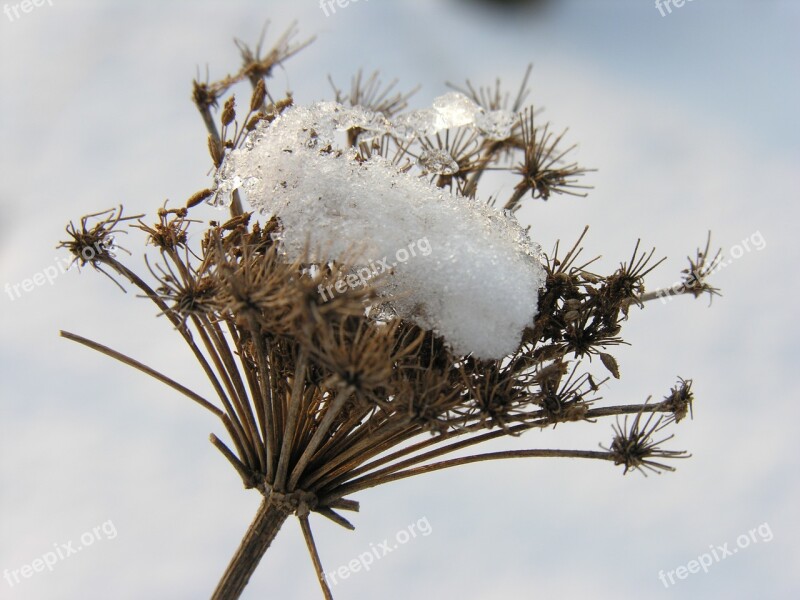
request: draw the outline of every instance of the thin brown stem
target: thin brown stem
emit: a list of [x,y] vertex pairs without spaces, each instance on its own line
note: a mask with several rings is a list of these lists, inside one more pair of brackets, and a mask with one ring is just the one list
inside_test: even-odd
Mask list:
[[651,301],[660,298],[665,298],[668,300],[678,296],[691,294],[695,295],[696,290],[693,289],[685,285],[681,285],[679,289],[675,289],[674,287],[657,289],[652,291],[641,294],[637,299],[641,303]]
[[610,452],[598,451],[546,449],[534,449],[532,450],[521,450],[494,452],[453,459],[414,468],[378,477],[368,476],[360,480],[356,480],[347,485],[340,488],[334,493],[321,499],[323,504],[352,493],[401,479],[448,468],[477,462],[515,458],[583,458],[615,461],[614,455]]
[[284,504],[276,504],[269,498],[265,498],[262,503],[255,518],[251,524],[212,596],[210,600],[235,600],[240,597],[253,573],[283,524],[291,513],[291,509]]
[[208,331],[219,356],[224,365],[227,376],[232,385],[238,400],[237,406],[241,411],[245,423],[248,428],[253,445],[257,452],[262,469],[266,467],[266,454],[265,445],[258,428],[249,397],[229,345],[225,339],[224,334],[217,323],[211,321],[204,317],[203,325]]
[[293,492],[300,477],[316,451],[322,442],[339,413],[352,392],[351,388],[348,386],[341,389],[327,408],[325,414],[293,470],[289,480],[288,489]]
[[[546,426],[547,422],[543,421],[539,423],[523,424],[508,428],[507,430],[499,429],[481,434],[446,446],[442,446],[430,451],[390,465],[379,471],[375,471],[369,476],[386,473],[427,460],[486,441],[510,434],[517,434],[536,426]],[[475,430],[462,429],[427,439],[382,457],[360,467],[344,473],[330,482],[326,480],[325,487],[327,489],[371,471],[377,467],[436,444],[474,432]]]
[[463,193],[465,196],[472,197],[476,193],[478,184],[482,176],[485,172],[490,164],[494,161],[498,152],[502,150],[504,146],[504,142],[493,142],[489,144],[483,156],[479,159],[469,178],[468,184],[466,186]]
[[170,321],[184,339],[211,383],[222,403],[228,408],[228,399],[217,377],[205,356],[194,341],[188,329],[180,321],[161,298],[153,291],[151,287],[132,271],[114,259],[107,259],[106,264],[128,280],[142,291],[162,312]]
[[299,518],[304,537],[313,563],[317,577],[326,600],[333,600],[333,596],[329,587],[326,581],[322,565],[309,523],[308,514]]
[[[223,142],[213,118],[209,104],[205,103],[195,103],[200,113],[211,139],[211,143],[216,144],[219,150],[220,155],[222,154]],[[243,214],[243,208],[238,190],[234,190],[230,207],[231,219]]]
[[293,445],[296,435],[298,416],[301,410],[307,360],[308,356],[306,350],[301,347],[297,361],[291,393],[291,398],[281,446],[279,461],[276,473],[274,486],[276,490],[283,491],[286,481]]
[[345,451],[326,462],[317,470],[302,479],[304,486],[316,485],[318,487],[325,485],[331,480],[352,470],[354,462],[360,464],[391,447],[401,439],[410,439],[413,435],[408,424],[400,422],[388,427],[379,435],[377,431],[349,447]]
[[256,350],[256,357],[261,388],[261,397],[266,428],[266,471],[267,481],[274,482],[274,474],[277,444],[276,440],[274,408],[275,403],[272,396],[270,382],[270,372],[265,353],[265,342],[258,325],[254,318],[250,319],[250,328],[254,346]]
[[253,474],[217,436],[212,433],[210,436],[210,441],[223,455],[231,464],[240,475],[246,488],[250,488],[254,487]]
[[509,198],[502,209],[506,210],[514,210],[517,206],[526,193],[530,191],[530,186],[526,185],[519,185],[515,187],[513,194]]
[[247,416],[247,412],[240,400],[222,361],[205,329],[197,322],[196,329],[217,371],[220,375],[231,400],[226,407],[233,422],[241,432],[243,445],[247,453],[248,464],[255,465],[259,464],[259,457],[257,433]]
[[136,360],[99,343],[90,340],[81,336],[62,330],[60,336],[83,345],[117,360],[146,374],[165,384],[196,402],[220,418],[225,415],[222,411],[201,396],[168,377]]
[[[552,423],[551,419],[544,417],[511,427],[483,433],[448,445],[439,447],[427,452],[413,456],[403,461],[392,464],[378,471],[372,471],[377,467],[430,446],[438,444],[445,440],[465,435],[470,430],[461,430],[438,437],[429,439],[401,449],[358,468],[347,471],[340,471],[340,475],[331,480],[328,476],[318,483],[318,487],[332,488],[346,480],[368,473],[367,477],[380,476],[459,450],[481,443],[509,435],[518,434],[535,427],[546,427]],[[670,412],[670,407],[663,403],[653,404],[623,405],[588,410],[583,418],[588,419],[645,412]]]

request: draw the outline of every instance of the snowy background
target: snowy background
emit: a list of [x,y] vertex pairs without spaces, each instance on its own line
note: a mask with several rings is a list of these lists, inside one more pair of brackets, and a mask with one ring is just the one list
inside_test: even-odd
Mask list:
[[[12,20],[0,14],[0,285],[17,284],[62,260],[55,247],[68,220],[124,202],[127,211],[152,213],[166,198],[178,204],[209,182],[204,128],[189,99],[191,79],[208,64],[213,78],[239,67],[232,36],[255,42],[265,18],[274,20],[267,44],[293,20],[318,41],[274,74],[273,93],[290,88],[301,103],[331,98],[327,74],[346,90],[357,67],[399,78],[402,90],[423,84],[411,106],[426,106],[445,90],[444,81],[492,84],[497,76],[514,92],[528,62],[534,62],[532,99],[558,127],[568,126],[582,164],[600,169],[587,178],[596,188],[587,199],[558,198],[529,205],[521,216],[546,250],[559,238],[570,243],[588,223],[587,254],[603,253],[602,273],[628,258],[637,237],[671,258],[648,281],[668,286],[709,229],[728,256],[735,246],[760,234],[767,245],[739,256],[713,279],[725,295],[712,303],[685,297],[634,312],[622,335],[633,345],[616,351],[623,377],[602,391],[612,403],[663,397],[679,375],[695,379],[695,419],[678,425],[671,447],[694,453],[675,473],[644,478],[604,463],[532,460],[475,465],[398,482],[356,495],[362,505],[354,533],[312,516],[325,570],[332,570],[425,518],[432,529],[333,588],[336,599],[431,597],[451,599],[796,598],[800,592],[797,507],[800,502],[796,320],[798,199],[800,7],[796,1],[694,0],[662,17],[651,0],[551,1],[540,11],[503,12],[474,2],[361,0],[326,17],[317,2],[86,2],[54,0]],[[102,276],[72,271],[13,300],[2,291],[0,367],[0,570],[15,570],[98,527],[102,540],[13,586],[0,579],[1,599],[116,598],[198,599],[208,597],[260,502],[206,439],[220,428],[210,416],[155,381],[56,336],[59,329],[72,330],[163,368],[179,381],[197,382],[201,374],[180,340],[147,302],[123,294]],[[321,597],[298,525],[293,519],[283,529],[243,597],[301,599]],[[594,447],[611,440],[610,422],[531,433],[494,447]],[[665,590],[657,573],[671,570],[766,523],[771,535]],[[504,179],[483,194],[508,194],[514,182]]]

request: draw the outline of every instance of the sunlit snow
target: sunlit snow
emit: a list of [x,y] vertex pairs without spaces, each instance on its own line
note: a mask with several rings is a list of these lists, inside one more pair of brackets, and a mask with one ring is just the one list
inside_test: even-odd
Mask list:
[[[451,93],[437,99],[431,109],[415,111],[390,122],[380,114],[331,102],[289,108],[271,124],[262,121],[240,148],[229,152],[216,175],[216,204],[228,205],[232,191],[239,188],[253,208],[279,218],[284,226],[281,241],[289,259],[297,258],[310,246],[313,261],[346,260],[365,265],[385,259],[392,272],[373,283],[379,291],[390,296],[393,309],[401,316],[442,335],[455,352],[487,359],[504,357],[518,347],[524,327],[532,324],[537,311],[537,296],[545,278],[539,249],[511,215],[501,213],[483,203],[434,186],[420,172],[453,173],[457,166],[449,155],[438,154],[418,171],[406,172],[380,155],[363,160],[354,149],[337,146],[337,133],[357,126],[377,136],[403,131],[405,138],[425,135],[443,128],[466,126],[487,127],[486,138],[495,139],[513,124],[504,113],[487,115],[463,94]],[[429,246],[428,254],[408,251],[423,239]]]

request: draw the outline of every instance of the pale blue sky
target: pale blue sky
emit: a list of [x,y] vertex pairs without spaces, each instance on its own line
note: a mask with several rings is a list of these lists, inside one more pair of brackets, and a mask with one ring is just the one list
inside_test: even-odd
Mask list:
[[[794,309],[798,212],[800,4],[790,1],[694,0],[663,18],[650,0],[555,1],[544,14],[495,14],[467,2],[361,0],[326,18],[316,1],[86,2],[53,0],[12,22],[0,13],[0,286],[21,281],[55,263],[66,221],[123,202],[129,211],[150,213],[167,198],[178,203],[208,184],[204,129],[188,98],[197,67],[218,76],[239,65],[232,37],[254,40],[265,17],[274,20],[269,42],[295,18],[303,35],[318,35],[316,43],[277,72],[271,89],[280,94],[289,85],[300,103],[329,98],[328,73],[343,87],[357,68],[378,69],[407,88],[423,84],[414,102],[421,107],[445,90],[444,81],[491,84],[498,75],[514,91],[527,63],[534,62],[532,101],[579,146],[579,160],[600,170],[588,178],[596,188],[585,201],[559,197],[523,210],[522,217],[546,249],[557,239],[571,241],[588,222],[587,253],[602,254],[604,271],[627,258],[638,236],[670,258],[649,281],[669,285],[709,228],[725,251],[759,232],[767,243],[763,250],[746,253],[717,276],[724,293],[714,304],[683,298],[633,314],[623,333],[632,346],[617,351],[623,377],[602,392],[611,403],[663,396],[679,375],[695,379],[695,419],[678,425],[672,446],[694,453],[675,473],[645,479],[605,464],[523,461],[477,465],[397,483],[358,495],[362,508],[351,534],[321,519],[313,520],[325,568],[335,568],[424,517],[433,530],[334,588],[336,599],[431,597],[451,599],[796,598],[800,589],[798,562],[798,385],[793,376],[798,358]],[[146,360],[203,390],[192,357],[146,302],[120,292],[102,276],[70,272],[12,302],[3,291],[0,332],[0,569],[15,569],[110,519],[119,534],[11,588],[0,579],[0,597],[20,600],[52,598],[207,598],[258,504],[206,439],[217,423],[154,381],[56,337],[67,328]],[[244,598],[321,598],[297,523],[284,527]],[[755,544],[666,590],[656,576],[767,522],[775,539]],[[525,435],[492,447],[594,447],[611,439],[610,422]],[[491,178],[483,193],[507,194],[514,182]]]

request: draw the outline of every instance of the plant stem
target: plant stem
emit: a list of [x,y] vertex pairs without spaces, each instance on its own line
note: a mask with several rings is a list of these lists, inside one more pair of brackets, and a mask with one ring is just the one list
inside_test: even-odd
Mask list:
[[291,513],[291,508],[285,504],[276,503],[267,497],[262,503],[255,518],[246,532],[240,545],[220,581],[212,596],[212,600],[235,600],[239,598],[253,573],[283,524]]
[[341,411],[352,392],[351,386],[346,386],[338,391],[336,396],[326,409],[325,414],[316,429],[311,439],[308,443],[291,473],[288,484],[288,489],[293,492],[306,467],[309,463],[333,424],[334,421]]
[[62,330],[59,335],[64,338],[81,344],[94,350],[111,357],[148,375],[154,378],[186,396],[221,418],[225,415],[223,412],[203,397],[168,377],[136,360],[129,357],[108,347],[78,335]]
[[325,578],[324,572],[309,523],[308,514],[300,518],[301,526],[306,543],[314,565],[316,574],[324,596],[326,600],[333,600],[333,596]]
[[334,493],[319,499],[323,504],[352,493],[394,481],[439,470],[472,463],[493,460],[501,460],[515,458],[553,458],[557,457],[566,458],[582,458],[615,461],[614,453],[605,451],[567,450],[553,449],[534,449],[530,450],[499,451],[452,459],[378,476],[372,474],[348,483]]

